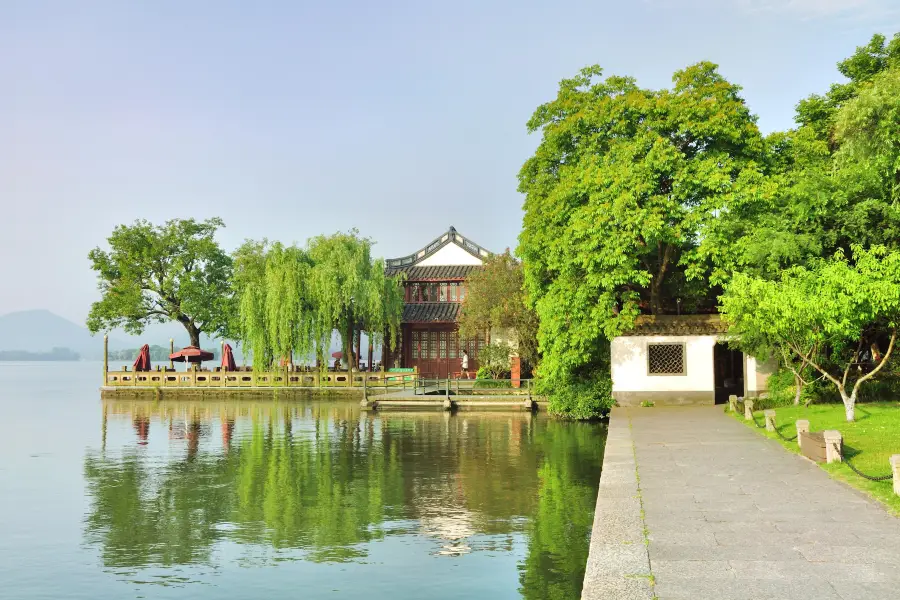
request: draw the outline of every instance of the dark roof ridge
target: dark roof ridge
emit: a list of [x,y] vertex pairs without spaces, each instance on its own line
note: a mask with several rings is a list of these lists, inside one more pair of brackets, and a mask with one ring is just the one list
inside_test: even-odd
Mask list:
[[461,234],[451,225],[448,230],[436,238],[420,250],[407,256],[391,259],[386,259],[385,263],[388,270],[406,267],[413,266],[420,261],[432,255],[445,246],[451,243],[455,243],[471,255],[480,259],[484,259],[492,254],[491,252]]

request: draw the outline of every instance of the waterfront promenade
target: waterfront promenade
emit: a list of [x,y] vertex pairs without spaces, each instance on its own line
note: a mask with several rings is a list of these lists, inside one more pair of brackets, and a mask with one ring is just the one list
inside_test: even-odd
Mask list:
[[616,408],[611,418],[583,595],[583,599],[738,600],[806,600],[891,600],[900,597],[900,520],[888,514],[882,506],[829,477],[823,470],[724,414],[721,406],[690,408]]

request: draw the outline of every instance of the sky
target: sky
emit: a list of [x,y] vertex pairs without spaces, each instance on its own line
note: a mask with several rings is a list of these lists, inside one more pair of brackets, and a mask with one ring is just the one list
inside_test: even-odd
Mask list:
[[390,258],[416,251],[451,226],[495,252],[517,245],[523,197],[516,191],[518,170],[540,141],[524,125],[536,107],[554,97],[559,81],[594,63],[608,74],[633,75],[644,87],[668,87],[674,71],[704,59],[716,62],[729,81],[739,84],[764,133],[791,127],[795,102],[840,79],[834,65],[877,32],[891,35],[900,28],[900,3],[896,0],[561,0],[347,1],[133,0],[0,0],[0,314],[42,307],[81,324],[98,293],[87,256],[120,223],[220,216],[227,226],[218,239],[229,252],[248,237],[303,243],[311,236],[356,228],[376,241],[375,255]]

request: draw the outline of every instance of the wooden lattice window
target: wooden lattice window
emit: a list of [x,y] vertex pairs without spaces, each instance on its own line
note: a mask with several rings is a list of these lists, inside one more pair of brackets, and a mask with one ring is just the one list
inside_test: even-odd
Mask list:
[[429,351],[428,358],[433,359],[437,359],[438,345],[438,331],[430,331],[430,338]]
[[681,343],[654,343],[648,345],[648,375],[686,375],[685,344]]
[[422,358],[421,347],[421,341],[420,332],[416,330],[412,330],[412,346],[411,350],[413,359],[418,359]]
[[447,353],[448,331],[440,331],[439,334],[439,359],[447,359]]
[[458,347],[459,341],[457,333],[454,332],[449,335],[448,358],[453,359],[458,358]]

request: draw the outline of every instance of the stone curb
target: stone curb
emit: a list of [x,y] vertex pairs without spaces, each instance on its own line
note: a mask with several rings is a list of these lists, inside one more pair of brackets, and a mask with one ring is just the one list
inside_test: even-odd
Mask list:
[[581,600],[615,599],[620,600],[649,600],[654,597],[648,552],[644,537],[644,522],[641,512],[640,490],[636,472],[633,443],[627,409],[614,408],[611,415],[597,500]]

